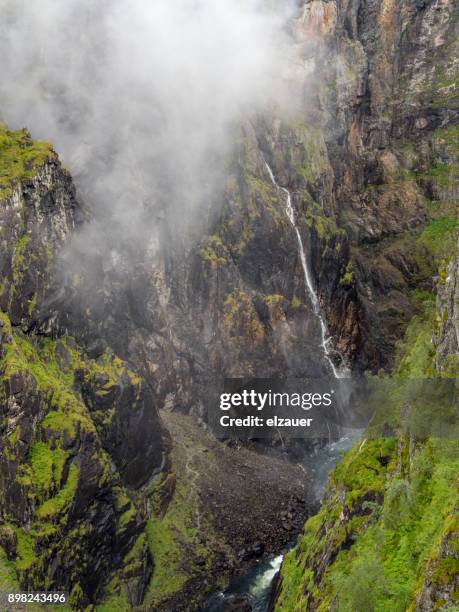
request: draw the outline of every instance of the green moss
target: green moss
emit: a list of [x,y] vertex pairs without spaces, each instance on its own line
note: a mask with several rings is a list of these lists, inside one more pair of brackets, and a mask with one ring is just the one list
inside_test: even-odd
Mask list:
[[222,332],[230,347],[239,351],[244,344],[247,344],[247,340],[252,343],[253,348],[261,344],[264,338],[264,331],[263,326],[259,319],[255,309],[250,295],[242,290],[236,290],[226,297],[224,304],[224,314],[221,326]]
[[[108,348],[97,360],[93,360],[89,362],[80,363],[80,368],[85,369],[85,378],[93,383],[97,390],[101,394],[110,392],[119,382],[122,377],[129,374],[126,364],[110,350]],[[131,373],[135,380],[136,386],[140,380],[134,373]]]
[[432,576],[432,583],[436,585],[437,587],[441,587],[452,583],[452,582],[459,574],[459,559],[455,558],[451,556],[446,557],[441,559],[436,566]]
[[70,467],[67,479],[65,483],[56,496],[44,502],[36,511],[37,516],[42,519],[52,517],[66,510],[73,500],[77,488],[79,471],[76,465],[72,464]]
[[7,313],[0,311],[0,320],[2,324],[2,329],[4,334],[11,336],[12,330],[12,328],[10,320]]
[[50,522],[35,522],[31,530],[31,535],[35,538],[40,538],[41,540],[50,538],[56,535],[58,531],[58,527]]
[[107,596],[103,603],[97,604],[95,608],[96,612],[131,612],[132,608],[128,600],[124,591],[120,587],[118,579],[113,579],[109,584],[107,588]]
[[205,246],[199,251],[199,253],[203,260],[207,262],[215,269],[228,263],[229,259],[227,248],[223,243],[221,237],[217,235],[208,236]]
[[354,278],[353,273],[353,266],[352,262],[348,262],[346,269],[344,274],[340,280],[340,284],[343,285],[348,285],[352,283]]
[[248,208],[252,218],[268,213],[277,222],[281,221],[285,223],[285,217],[284,206],[280,203],[279,194],[272,184],[267,182],[256,175],[246,174],[245,178],[248,189]]
[[457,230],[459,227],[459,220],[456,216],[446,217],[442,216],[432,220],[425,229],[420,237],[420,242],[426,245],[433,254],[438,258],[449,257],[453,251],[457,237]]
[[16,575],[15,566],[13,562],[8,560],[5,552],[0,546],[0,584],[3,590],[3,591],[16,592],[20,592],[19,587]]
[[[148,521],[146,531],[148,542],[155,564],[153,575],[147,592],[146,601],[150,605],[159,605],[161,601],[174,593],[179,592],[190,577],[190,563],[194,556],[208,557],[209,553],[204,546],[196,543],[196,500],[194,495],[190,494],[189,483],[183,476],[177,479],[173,496],[165,513],[155,514]],[[163,493],[162,489],[169,483],[170,475],[166,478],[159,478],[152,493],[152,509],[157,512],[162,505],[161,501]],[[183,558],[183,550],[189,550],[193,555],[189,558]],[[204,518],[200,528],[204,531]]]
[[80,608],[82,603],[84,599],[84,594],[82,589],[80,585],[78,583],[73,586],[73,587],[70,593],[69,598],[69,602],[71,606],[77,609]]
[[134,504],[130,503],[129,507],[122,513],[119,519],[118,524],[118,530],[122,530],[126,528],[135,518],[137,514],[136,508]]
[[266,303],[269,305],[274,305],[282,303],[285,299],[283,295],[277,294],[271,294],[273,295],[268,295],[264,298]]
[[53,450],[46,444],[42,442],[35,442],[31,448],[30,457],[31,470],[30,475],[30,481],[43,493],[47,492],[53,484],[59,486],[61,479],[63,468],[69,453],[60,448],[57,448]]
[[381,492],[385,489],[387,465],[395,450],[396,444],[394,438],[385,438],[381,439],[369,439],[365,440],[346,455],[337,467],[331,478],[331,482],[337,485],[344,484],[346,492],[345,503],[350,507],[369,492],[376,494]]
[[17,540],[17,552],[18,558],[16,562],[16,567],[18,571],[26,570],[32,566],[36,559],[36,554],[34,548],[34,542],[32,537],[20,528],[15,528]]
[[33,313],[36,307],[37,303],[37,295],[35,292],[32,297],[29,301],[28,308],[28,313],[30,317]]
[[144,531],[139,536],[129,552],[123,559],[123,567],[114,577],[106,588],[104,601],[96,606],[97,612],[110,612],[114,611],[121,612],[127,612],[133,609],[127,598],[127,589],[125,586],[125,580],[140,570],[144,562],[145,555],[147,554],[148,546],[147,538]]
[[406,332],[405,337],[398,345],[397,349],[396,370],[398,376],[406,378],[417,378],[435,375],[435,350],[432,340],[432,334],[434,326],[435,312],[434,304],[430,301],[424,302],[424,312],[414,317],[411,322]]
[[47,159],[55,157],[55,155],[50,144],[42,141],[32,141],[29,134],[26,130],[20,130],[13,132],[6,129],[4,125],[0,124],[0,199],[4,198],[11,195],[14,184],[20,181],[31,180],[35,175],[37,170]]
[[[197,489],[189,473],[180,471],[176,476],[173,472],[158,475],[155,480],[151,497],[152,516],[147,523],[146,533],[148,543],[154,562],[153,573],[144,602],[145,608],[162,609],[162,604],[170,597],[183,590],[186,582],[198,576],[203,579],[211,571],[212,555],[211,549],[217,544],[220,548],[220,543],[205,509],[200,507]],[[181,454],[174,451],[171,459],[173,466]],[[196,566],[194,562],[198,557],[204,561],[204,565]],[[190,600],[190,610],[195,608]],[[212,546],[207,545],[211,542]]]
[[68,367],[62,368],[56,358],[56,344],[49,340],[45,341],[43,350],[39,348],[35,343],[19,333],[12,332],[13,342],[7,345],[4,356],[0,363],[1,374],[5,379],[20,374],[27,379],[32,378],[37,388],[49,402],[50,412],[46,415],[43,424],[54,430],[66,431],[73,437],[77,426],[88,431],[95,431],[94,426],[81,399],[76,396],[72,388],[74,376],[72,361],[69,362]]
[[17,269],[23,265],[25,257],[24,256],[26,250],[29,244],[30,240],[30,236],[26,234],[21,238],[16,245],[13,260],[13,276],[16,276]]
[[182,552],[186,547],[191,545],[195,535],[190,526],[192,522],[191,517],[192,511],[183,492],[179,490],[175,496],[173,501],[166,514],[163,518],[153,516],[148,522],[146,531],[149,544],[155,564],[153,576],[148,589],[147,600],[152,603],[159,602],[171,594],[180,591],[188,578],[187,574],[182,564]]
[[304,186],[311,184],[315,184],[320,178],[325,166],[327,155],[325,144],[320,130],[302,122],[295,122],[291,126],[295,136],[297,152],[299,160],[294,163],[294,167],[297,175],[302,178]]

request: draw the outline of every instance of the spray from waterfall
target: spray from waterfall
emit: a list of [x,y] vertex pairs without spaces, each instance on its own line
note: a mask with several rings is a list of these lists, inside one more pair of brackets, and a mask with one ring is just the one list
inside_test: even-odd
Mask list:
[[294,210],[292,204],[291,195],[289,190],[279,185],[269,164],[264,160],[265,165],[272,183],[277,190],[285,194],[286,200],[286,214],[297,236],[298,248],[306,286],[312,304],[313,310],[319,321],[321,332],[321,345],[326,359],[336,379],[346,378],[350,372],[345,368],[337,368],[332,359],[329,346],[333,338],[329,334],[327,328],[326,323],[320,309],[320,303],[310,274],[300,233],[296,222]]

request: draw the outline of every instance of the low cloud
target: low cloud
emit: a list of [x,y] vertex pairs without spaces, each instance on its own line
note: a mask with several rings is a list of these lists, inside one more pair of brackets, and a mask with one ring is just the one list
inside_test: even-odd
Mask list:
[[154,242],[156,224],[151,222],[152,211],[183,223],[192,218],[203,199],[211,200],[222,170],[221,162],[231,145],[234,126],[245,117],[261,111],[273,100],[285,74],[286,41],[285,26],[294,9],[288,3],[251,0],[65,0],[0,0],[2,23],[0,27],[0,52],[2,59],[2,78],[0,84],[0,117],[12,127],[28,126],[34,137],[51,140],[74,177],[81,197],[93,211],[96,220],[87,233],[89,244],[104,243],[98,231],[130,238],[146,235]]

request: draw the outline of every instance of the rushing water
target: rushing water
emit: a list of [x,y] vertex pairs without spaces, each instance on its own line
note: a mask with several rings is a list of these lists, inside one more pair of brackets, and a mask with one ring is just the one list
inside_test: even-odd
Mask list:
[[247,598],[252,608],[252,612],[267,612],[269,605],[273,579],[279,570],[283,559],[283,554],[278,556],[266,562],[261,563],[246,573],[236,579],[225,592],[219,592],[214,594],[208,602],[206,612],[222,612],[229,597],[236,595],[245,595]]

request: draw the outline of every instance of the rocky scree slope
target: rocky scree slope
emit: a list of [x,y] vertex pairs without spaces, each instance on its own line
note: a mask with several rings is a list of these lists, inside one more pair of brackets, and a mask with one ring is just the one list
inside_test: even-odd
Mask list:
[[76,200],[71,178],[47,143],[32,141],[26,131],[11,132],[0,125],[0,449],[0,567],[6,585],[14,586],[17,579],[22,589],[69,590],[71,605],[79,609],[99,599],[106,583],[116,575],[116,587],[132,606],[141,602],[151,571],[153,561],[145,539],[145,496],[142,487],[155,471],[160,469],[169,441],[161,425],[150,389],[137,374],[108,348],[97,355],[91,354],[62,326],[55,296],[58,284],[60,254],[86,215]]

